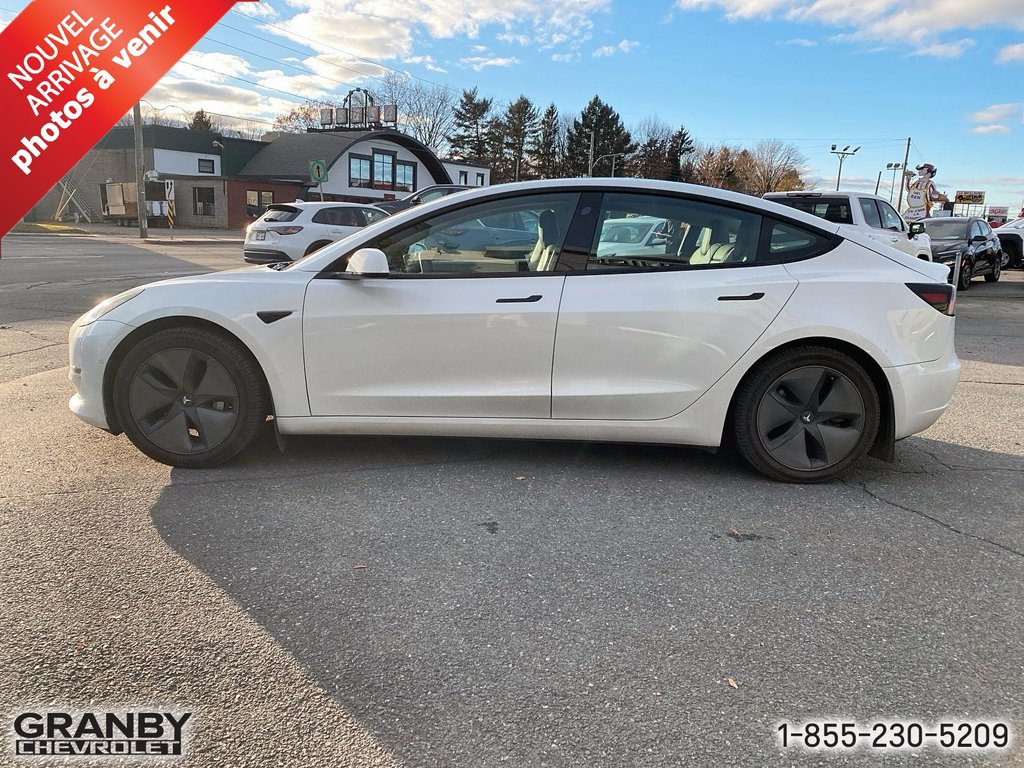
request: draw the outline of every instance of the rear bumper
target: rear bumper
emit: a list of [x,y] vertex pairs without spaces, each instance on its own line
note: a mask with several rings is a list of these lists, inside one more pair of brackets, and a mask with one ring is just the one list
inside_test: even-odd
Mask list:
[[244,258],[245,262],[253,264],[266,264],[293,261],[292,257],[280,250],[258,249],[246,247],[244,250]]
[[959,379],[961,364],[956,355],[953,340],[952,328],[946,350],[942,357],[935,361],[884,369],[894,397],[895,425],[895,438],[899,440],[926,430],[936,422],[949,405]]

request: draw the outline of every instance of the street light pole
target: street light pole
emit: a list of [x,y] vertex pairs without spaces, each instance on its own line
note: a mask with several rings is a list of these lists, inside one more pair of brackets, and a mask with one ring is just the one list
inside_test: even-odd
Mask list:
[[891,162],[886,164],[886,170],[891,170],[893,173],[893,179],[890,191],[890,203],[894,202],[893,198],[895,194],[896,175],[898,171],[902,170],[904,166],[903,163],[895,162]]
[[843,163],[846,158],[855,155],[861,147],[859,146],[850,151],[850,145],[846,145],[842,150],[837,150],[837,145],[833,144],[831,147],[831,153],[838,156],[839,164],[839,170],[837,178],[836,188],[837,192],[840,188]]
[[595,144],[595,134],[592,129],[590,132],[589,159],[588,172],[588,177],[593,177],[593,169],[595,162],[594,158]]

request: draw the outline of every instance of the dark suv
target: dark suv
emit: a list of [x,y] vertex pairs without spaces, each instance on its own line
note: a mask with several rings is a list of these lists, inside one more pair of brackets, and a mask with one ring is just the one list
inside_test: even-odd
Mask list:
[[925,230],[930,237],[933,261],[948,265],[950,272],[949,281],[953,281],[957,256],[961,256],[961,267],[957,284],[959,290],[967,290],[973,277],[984,275],[987,282],[998,282],[1001,273],[1002,249],[999,240],[988,223],[980,217],[925,218]]
[[374,203],[375,207],[379,208],[393,214],[419,204],[427,203],[455,193],[473,188],[468,186],[451,184],[445,185],[441,184],[426,187],[412,194],[400,199]]

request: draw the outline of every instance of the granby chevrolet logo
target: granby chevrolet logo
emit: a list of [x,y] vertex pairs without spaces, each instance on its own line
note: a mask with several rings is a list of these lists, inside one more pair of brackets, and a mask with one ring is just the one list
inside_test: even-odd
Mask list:
[[191,716],[190,712],[178,713],[141,711],[116,713],[23,712],[14,718],[15,754],[22,756],[74,756],[78,755],[149,756],[173,756],[182,754],[182,730]]

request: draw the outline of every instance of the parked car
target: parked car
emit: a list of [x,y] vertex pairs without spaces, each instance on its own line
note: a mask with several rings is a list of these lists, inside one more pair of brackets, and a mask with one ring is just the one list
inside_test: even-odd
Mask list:
[[[1003,254],[999,239],[986,221],[979,217],[946,217],[926,219],[924,223],[931,240],[934,261],[947,266],[949,273],[948,278],[951,283],[956,278],[959,290],[968,290],[973,277],[984,275],[986,282],[995,282],[1000,279]],[[959,276],[955,274],[958,256],[960,261]]]
[[818,216],[848,229],[860,231],[877,241],[919,258],[931,261],[932,255],[929,238],[924,232],[922,227],[908,224],[890,203],[882,197],[865,193],[843,192],[777,192],[764,195],[766,199]]
[[999,240],[1007,259],[1004,266],[1019,268],[1024,268],[1024,218],[1010,221],[996,229],[995,233]]
[[375,206],[390,213],[396,213],[411,207],[440,199],[449,195],[474,188],[465,185],[443,184],[429,186],[400,199],[375,203]]
[[267,211],[247,228],[244,244],[244,258],[247,263],[260,264],[297,260],[368,225],[387,217],[388,213],[370,205],[333,202],[296,202],[286,204],[273,204],[267,207]]
[[[896,441],[930,427],[948,406],[961,368],[954,349],[954,287],[945,283],[947,268],[883,247],[864,235],[790,208],[723,190],[651,180],[587,178],[528,182],[483,188],[396,215],[294,262],[156,282],[112,297],[78,319],[70,332],[72,411],[87,423],[128,437],[144,454],[179,467],[208,467],[231,459],[271,423],[283,435],[315,434],[443,435],[691,444],[714,449],[727,440],[760,472],[787,482],[820,482],[836,476],[867,453],[892,461]],[[523,257],[481,250],[455,258],[415,249],[427,239],[494,220],[535,225],[534,244]],[[621,258],[604,250],[620,222],[647,217],[675,224],[662,249]]]

